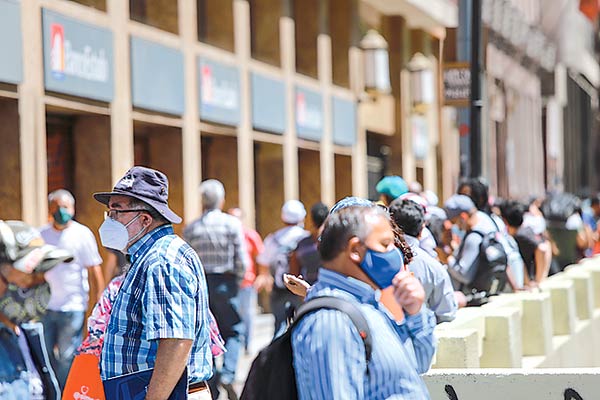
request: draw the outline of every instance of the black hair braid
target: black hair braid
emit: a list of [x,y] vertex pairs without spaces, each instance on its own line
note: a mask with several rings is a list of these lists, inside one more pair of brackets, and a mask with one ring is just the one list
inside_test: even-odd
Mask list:
[[414,258],[414,254],[404,237],[404,233],[402,229],[391,219],[392,227],[394,234],[394,239],[395,245],[401,252],[403,256],[405,264],[409,264],[412,260]]

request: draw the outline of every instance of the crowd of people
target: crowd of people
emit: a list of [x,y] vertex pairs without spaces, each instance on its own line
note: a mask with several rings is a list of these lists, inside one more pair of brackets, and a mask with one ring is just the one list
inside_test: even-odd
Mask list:
[[408,183],[398,176],[386,176],[375,186],[380,198],[373,201],[352,196],[340,200],[330,209],[323,203],[312,204],[308,212],[300,200],[288,200],[281,206],[281,228],[264,237],[243,224],[243,211],[236,207],[224,212],[225,187],[213,178],[201,183],[202,216],[186,225],[181,239],[172,229],[183,220],[168,207],[168,178],[159,171],[137,166],[130,169],[110,191],[92,195],[108,209],[98,233],[107,258],[103,263],[93,232],[75,220],[75,198],[63,188],[48,194],[49,223],[38,230],[20,221],[0,221],[0,398],[58,399],[69,385],[89,389],[93,384],[80,385],[73,362],[80,355],[93,355],[92,370],[85,378],[97,377],[96,383],[108,398],[124,387],[135,390],[129,374],[143,373],[145,399],[165,399],[180,389],[191,399],[217,399],[222,388],[230,400],[239,398],[234,383],[241,352],[249,353],[259,291],[270,299],[263,307],[274,315],[274,338],[289,330],[296,309],[324,296],[337,298],[356,307],[367,322],[370,338],[366,354],[364,337],[347,314],[337,309],[317,308],[294,324],[290,336],[298,397],[304,399],[359,398],[429,398],[420,375],[428,370],[435,350],[434,325],[453,320],[459,307],[478,306],[502,292],[535,290],[544,279],[583,257],[600,253],[600,200],[597,196],[584,202],[569,194],[551,194],[522,201],[493,199],[483,178],[461,180],[456,193],[440,204],[438,197],[416,182]]

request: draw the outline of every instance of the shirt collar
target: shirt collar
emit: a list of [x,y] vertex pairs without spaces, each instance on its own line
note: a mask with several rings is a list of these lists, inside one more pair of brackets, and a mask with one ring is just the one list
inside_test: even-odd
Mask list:
[[165,224],[154,229],[146,234],[136,242],[129,247],[128,252],[130,259],[131,264],[135,263],[135,261],[145,253],[156,241],[164,236],[168,235],[173,234],[173,228],[171,224]]
[[413,236],[409,235],[408,236],[405,232],[404,236],[405,240],[409,245],[412,248],[419,247],[420,245],[419,239]]
[[361,302],[375,303],[379,300],[380,294],[380,290],[375,290],[368,284],[359,280],[322,267],[319,272],[318,285],[324,288],[338,289],[346,292],[357,298]]

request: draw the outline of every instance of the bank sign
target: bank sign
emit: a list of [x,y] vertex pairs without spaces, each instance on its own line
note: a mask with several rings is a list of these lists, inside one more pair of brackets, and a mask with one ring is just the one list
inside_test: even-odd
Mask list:
[[198,81],[199,89],[199,110],[201,119],[227,125],[237,126],[240,121],[239,71],[236,67],[225,65],[201,57],[198,61],[199,77]]
[[0,52],[1,56],[0,67],[0,81],[15,84],[21,83],[22,78],[22,49],[20,5],[18,1],[8,0],[0,0]]
[[297,136],[304,139],[320,141],[322,137],[323,127],[323,111],[322,96],[317,92],[301,87],[296,87],[295,100],[296,124]]
[[45,86],[47,90],[108,102],[113,99],[113,77],[112,66],[113,62],[112,33],[108,30],[72,19],[51,11],[43,9],[43,32],[44,72]]

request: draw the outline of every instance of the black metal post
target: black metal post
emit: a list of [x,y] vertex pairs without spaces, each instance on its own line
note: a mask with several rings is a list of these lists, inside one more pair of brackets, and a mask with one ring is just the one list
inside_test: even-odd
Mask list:
[[470,141],[470,173],[471,177],[477,177],[481,175],[482,171],[482,151],[481,128],[481,115],[483,104],[481,97],[481,84],[480,75],[482,67],[481,62],[482,27],[481,16],[482,0],[472,0],[471,27],[471,61],[470,70],[471,80],[470,103],[470,133],[469,137]]

